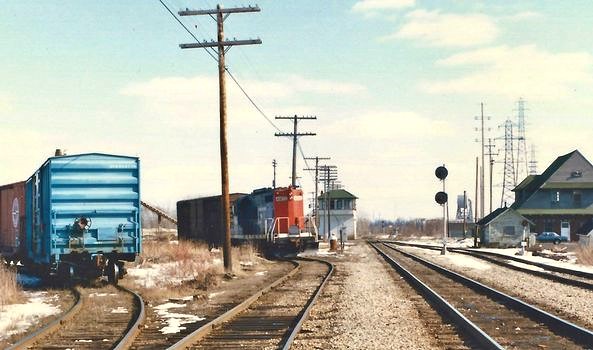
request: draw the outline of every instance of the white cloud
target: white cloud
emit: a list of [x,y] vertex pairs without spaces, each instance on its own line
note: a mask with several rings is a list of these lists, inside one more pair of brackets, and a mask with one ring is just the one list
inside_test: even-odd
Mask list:
[[467,73],[460,77],[448,80],[425,82],[420,87],[428,92],[437,94],[458,93],[494,94],[508,97],[525,96],[529,99],[553,99],[567,95],[582,88],[584,84],[593,84],[593,55],[582,52],[554,53],[539,49],[534,44],[515,47],[503,46],[474,50],[453,55],[436,63],[441,66],[470,69],[474,68],[473,72]]
[[415,6],[415,0],[361,0],[354,4],[352,10],[356,12],[365,12],[381,10],[387,10],[400,9]]
[[504,19],[510,20],[513,21],[520,21],[531,20],[540,19],[544,17],[543,13],[532,11],[524,11],[515,14],[504,17]]
[[441,47],[466,47],[484,44],[491,42],[497,37],[499,31],[493,19],[485,15],[479,14],[456,14],[442,13],[438,11],[415,10],[406,15],[406,21],[396,33],[383,37],[382,40],[402,39],[415,40],[419,42],[423,45]]
[[[119,91],[122,95],[139,97],[147,110],[168,120],[183,124],[190,123],[194,125],[205,126],[209,123],[215,123],[217,119],[212,117],[218,116],[218,80],[216,76],[198,76],[190,78],[178,77],[161,77],[142,82],[129,84]],[[274,81],[244,80],[240,83],[257,103],[270,113],[281,114],[290,109],[292,115],[296,110],[305,113],[311,111],[310,107],[292,103],[298,98],[309,94],[338,96],[354,96],[366,92],[366,87],[353,83],[316,79],[310,79],[297,75],[286,75]],[[233,113],[232,123],[248,122],[261,118],[240,91],[231,81],[227,78],[227,93],[229,113]],[[201,112],[198,119],[189,117],[195,115],[197,107]]]

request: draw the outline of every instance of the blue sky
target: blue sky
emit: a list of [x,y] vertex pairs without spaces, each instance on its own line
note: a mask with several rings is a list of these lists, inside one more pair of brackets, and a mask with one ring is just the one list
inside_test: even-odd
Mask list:
[[[593,90],[592,13],[590,1],[424,1],[418,0],[282,1],[258,0],[262,13],[232,15],[224,26],[227,37],[262,39],[263,45],[232,48],[226,64],[267,115],[318,115],[318,121],[302,121],[302,130],[319,134],[300,141],[306,156],[331,156],[347,189],[360,197],[360,213],[370,217],[395,217],[438,216],[440,212],[432,197],[440,186],[433,175],[434,167],[444,163],[450,168],[450,195],[474,191],[474,161],[480,151],[474,130],[480,102],[485,102],[493,139],[503,134],[497,127],[514,114],[515,102],[521,96],[528,102],[527,144],[535,144],[540,173],[556,156],[578,149],[589,159],[593,159],[590,137],[593,126]],[[137,155],[142,159],[144,199],[169,208],[178,200],[219,192],[218,125],[216,63],[202,50],[180,50],[177,44],[193,41],[156,0],[130,3],[115,1],[88,2],[78,1],[47,2],[8,0],[0,14],[0,122],[0,142],[5,151],[0,153],[0,184],[26,179],[56,148],[66,148],[69,153],[100,152]],[[232,192],[245,192],[271,183],[271,159],[279,161],[279,182],[289,184],[291,143],[274,137],[274,130],[229,80],[229,132]],[[215,24],[209,17],[182,19],[200,39],[215,38]],[[171,9],[215,7],[215,1],[166,0]],[[314,188],[309,174],[300,171],[302,187],[308,192]],[[502,164],[495,164],[495,184],[502,182]],[[245,2],[224,1],[225,7],[240,6]],[[276,121],[279,128],[289,131],[288,122]],[[497,186],[494,203],[499,202],[500,190]]]

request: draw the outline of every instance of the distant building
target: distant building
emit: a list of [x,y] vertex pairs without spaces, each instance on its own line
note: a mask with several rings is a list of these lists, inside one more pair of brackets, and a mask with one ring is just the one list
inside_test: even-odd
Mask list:
[[508,247],[512,247],[519,246],[525,232],[527,238],[533,223],[517,211],[511,208],[504,207],[497,209],[477,222],[481,233],[481,245],[485,246]]
[[319,203],[319,225],[318,230],[320,235],[324,238],[328,238],[328,209],[327,202],[329,202],[329,223],[330,227],[329,232],[335,234],[336,239],[340,239],[340,232],[344,240],[349,238],[356,239],[357,232],[356,231],[357,220],[356,207],[356,201],[358,198],[349,192],[343,189],[334,189],[318,197]]
[[527,177],[514,189],[515,195],[515,203],[510,207],[534,223],[533,232],[540,233],[546,231],[552,231],[568,238],[572,241],[578,239],[578,234],[586,234],[590,231],[591,223],[593,219],[593,165],[576,149],[575,151],[559,157],[540,175],[531,175]]

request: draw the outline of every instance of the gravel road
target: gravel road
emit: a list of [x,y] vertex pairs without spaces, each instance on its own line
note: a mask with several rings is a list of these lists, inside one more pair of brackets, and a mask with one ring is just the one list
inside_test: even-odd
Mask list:
[[377,255],[365,242],[360,241],[347,247],[344,255],[328,256],[327,260],[332,261],[336,267],[335,272],[312,311],[310,316],[293,345],[295,349],[437,349],[434,339],[425,328],[409,294],[411,290],[402,289],[394,280],[399,278]]

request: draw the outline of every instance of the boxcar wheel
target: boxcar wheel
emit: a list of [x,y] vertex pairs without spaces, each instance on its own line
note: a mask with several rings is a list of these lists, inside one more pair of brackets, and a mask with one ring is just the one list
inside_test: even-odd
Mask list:
[[118,283],[120,272],[118,265],[118,264],[111,262],[109,262],[107,269],[108,267],[107,275],[109,284],[117,285]]

